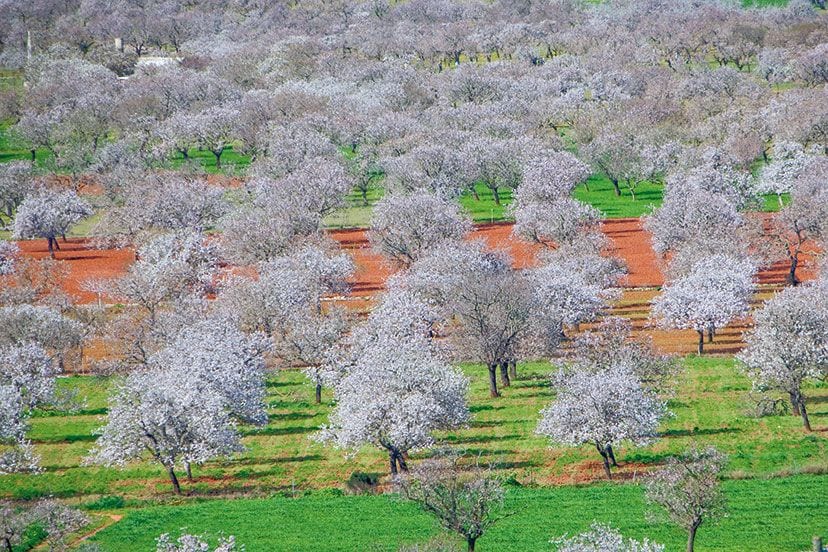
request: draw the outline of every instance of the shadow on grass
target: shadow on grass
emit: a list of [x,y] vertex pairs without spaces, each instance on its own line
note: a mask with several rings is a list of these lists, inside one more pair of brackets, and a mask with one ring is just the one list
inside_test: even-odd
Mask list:
[[520,438],[521,436],[517,434],[510,434],[501,436],[491,435],[479,435],[458,437],[456,436],[448,436],[443,440],[448,444],[457,444],[480,443],[485,443],[516,439]]
[[681,429],[674,429],[668,430],[662,433],[662,436],[667,437],[701,436],[726,434],[739,433],[743,431],[742,429],[734,428],[708,428],[706,429],[695,429],[691,430]]
[[268,436],[291,435],[310,433],[316,431],[318,428],[314,426],[310,427],[300,426],[291,426],[289,427],[267,427],[260,429],[252,429],[243,431],[241,435],[250,436]]

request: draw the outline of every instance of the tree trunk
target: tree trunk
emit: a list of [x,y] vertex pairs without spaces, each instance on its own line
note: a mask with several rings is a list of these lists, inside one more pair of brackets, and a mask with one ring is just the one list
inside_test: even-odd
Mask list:
[[315,402],[316,404],[320,404],[322,400],[322,385],[318,383],[317,382],[315,389]]
[[475,185],[472,185],[472,186],[470,190],[475,201],[480,201],[480,198]]
[[713,343],[713,341],[715,333],[715,329],[713,327],[709,327],[711,328],[708,328],[708,343]]
[[216,167],[217,169],[221,169],[222,165],[221,164],[221,156],[223,152],[223,149],[217,152],[213,151],[212,153],[214,154],[216,161]]
[[53,244],[53,240],[50,236],[47,240],[48,249],[50,256],[51,260],[55,258],[55,256]]
[[6,552],[13,552],[13,549],[9,538],[8,537],[4,537],[3,539],[4,545]]
[[603,463],[603,467],[608,480],[612,480],[612,477],[610,464],[609,457],[606,450],[600,445],[596,444],[597,449],[602,458]]
[[799,256],[795,255],[791,257],[788,275],[787,275],[786,279],[786,283],[789,285],[794,286],[798,285],[800,282],[796,275],[796,271],[798,267],[798,257]]
[[621,196],[621,191],[618,180],[616,179],[611,178],[610,180],[613,186],[615,195],[617,196]]
[[618,467],[618,464],[614,454],[614,451],[611,445],[607,445],[606,448],[607,453],[613,467]]
[[369,204],[367,196],[368,191],[368,187],[366,186],[361,189],[361,194],[363,206],[368,206]]
[[795,393],[789,393],[792,410],[792,416],[799,416],[801,415],[800,411],[799,402]]
[[509,364],[509,371],[510,379],[514,380],[517,379],[516,365],[516,361],[511,361]]
[[172,466],[167,466],[168,475],[173,486],[174,490],[176,494],[180,495],[182,494],[180,484],[178,479]]
[[36,149],[31,149],[30,151],[31,157],[31,161],[33,164],[36,160]]
[[188,480],[191,484],[193,480],[191,464],[190,462],[186,462],[185,464],[186,474]]
[[491,398],[495,398],[500,397],[497,387],[497,373],[496,375],[497,368],[497,364],[489,364],[488,366],[490,390],[490,394]]
[[475,552],[476,537],[468,537],[467,540],[467,551],[470,552]]
[[508,366],[509,366],[508,362],[502,362],[500,365],[500,372],[501,386],[505,388],[510,386],[510,379],[508,370]]
[[702,330],[697,330],[698,334],[698,346],[697,351],[699,355],[702,355],[704,350],[704,331]]
[[812,430],[810,423],[804,398],[800,396],[799,401],[799,408],[801,417],[803,422],[803,426],[806,432],[811,432]]
[[497,187],[493,187],[491,188],[495,204],[499,206],[500,204],[501,206],[501,201],[498,189]]
[[694,552],[694,543],[698,525],[694,524],[689,528],[688,537],[686,549],[686,552]]
[[408,470],[407,462],[405,459],[405,455],[402,453],[397,453],[397,463],[400,471],[403,472],[407,472]]
[[392,476],[397,474],[398,472],[397,467],[396,456],[394,451],[389,451],[390,472]]

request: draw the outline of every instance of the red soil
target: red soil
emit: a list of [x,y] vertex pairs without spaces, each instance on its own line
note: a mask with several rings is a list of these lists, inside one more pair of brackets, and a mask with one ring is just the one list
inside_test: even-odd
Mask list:
[[[602,222],[602,230],[608,237],[612,246],[610,253],[624,259],[629,273],[623,283],[624,295],[611,312],[632,319],[636,334],[651,336],[658,347],[666,352],[688,353],[695,351],[696,337],[695,332],[663,331],[652,327],[648,320],[650,302],[658,292],[652,288],[663,285],[663,276],[657,256],[651,247],[650,236],[643,228],[640,219],[615,219]],[[91,280],[115,278],[123,274],[135,257],[132,250],[99,250],[91,248],[86,239],[71,239],[66,243],[61,242],[61,251],[56,252],[56,258],[67,263],[70,272],[63,288],[79,303],[91,303],[97,300],[96,294],[83,289],[85,283]],[[384,289],[386,280],[396,269],[371,249],[365,229],[334,230],[330,234],[353,258],[356,265],[350,297],[336,300],[359,312],[367,312]],[[516,269],[534,265],[540,247],[521,240],[512,235],[512,224],[497,223],[478,225],[468,239],[483,239],[491,249],[507,251],[513,258]],[[713,344],[706,344],[706,350],[712,353],[734,353],[742,347],[741,333],[745,328],[744,324],[734,324],[720,332]],[[760,284],[784,284],[787,269],[786,263],[781,262],[759,273]],[[47,258],[48,252],[45,240],[19,242],[23,254],[36,258]],[[815,277],[812,264],[805,263],[797,272],[802,280]],[[763,290],[757,297],[757,305],[768,292]]]
[[[96,293],[83,289],[86,283],[94,280],[115,278],[124,274],[127,268],[134,260],[134,252],[129,249],[116,250],[112,249],[99,250],[90,247],[87,238],[69,238],[67,242],[60,240],[59,245],[61,249],[55,252],[55,258],[65,262],[68,268],[68,276],[63,283],[64,290],[74,299],[76,303],[85,304],[94,302],[98,299]],[[46,240],[30,240],[17,242],[24,255],[38,259],[48,258],[49,254]]]

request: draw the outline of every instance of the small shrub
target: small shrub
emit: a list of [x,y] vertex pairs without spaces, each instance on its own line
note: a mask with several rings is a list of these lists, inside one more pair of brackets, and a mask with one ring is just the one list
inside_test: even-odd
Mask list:
[[125,501],[122,496],[103,496],[85,506],[87,510],[100,510],[119,509],[124,507]]
[[378,490],[379,480],[379,474],[373,473],[357,472],[353,472],[346,483],[346,488],[349,493],[354,494],[376,494]]

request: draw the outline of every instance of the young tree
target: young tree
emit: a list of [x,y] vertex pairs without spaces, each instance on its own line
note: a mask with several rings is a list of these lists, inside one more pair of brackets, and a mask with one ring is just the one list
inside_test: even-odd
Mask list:
[[452,453],[424,460],[407,474],[399,477],[395,480],[396,486],[403,497],[417,503],[426,511],[434,515],[445,529],[457,533],[466,540],[468,552],[474,552],[477,540],[491,527],[509,514],[502,511],[503,499],[505,492],[500,481],[478,465],[467,468],[461,465],[462,456]]
[[789,396],[794,415],[801,415],[805,431],[811,430],[803,388],[804,383],[808,380],[822,380],[828,373],[828,291],[824,285],[808,284],[795,288],[785,289],[766,302],[755,314],[755,328],[746,335],[747,346],[739,355],[740,360],[745,363],[749,375],[758,389],[772,389],[782,391]]
[[393,261],[403,266],[409,266],[435,245],[448,240],[461,240],[471,229],[471,222],[461,211],[457,203],[441,199],[431,193],[422,190],[406,195],[386,195],[374,206],[369,233],[369,238],[374,248]]
[[[468,381],[460,372],[443,361],[423,331],[420,320],[411,318],[412,309],[376,310],[367,323],[362,343],[358,343],[337,369],[341,374],[333,385],[336,405],[330,416],[329,424],[322,429],[319,438],[341,448],[356,450],[364,444],[371,444],[388,451],[391,475],[408,469],[406,459],[409,451],[434,445],[433,431],[455,428],[468,422],[469,413],[466,403]],[[407,331],[413,326],[420,327],[421,331]],[[358,328],[354,333],[359,337],[362,330]]]
[[712,341],[717,329],[722,328],[734,319],[744,316],[748,313],[753,290],[753,279],[756,269],[753,263],[723,255],[714,255],[694,264],[689,274],[667,284],[660,295],[653,300],[651,316],[661,327],[680,329],[694,329],[698,334],[698,354],[702,354],[704,349],[704,332],[708,331],[708,341]]
[[6,163],[0,164],[0,222],[2,222],[2,217],[5,216],[9,222],[13,220],[15,211],[20,204],[32,190],[32,166],[29,162],[13,161]]
[[666,413],[665,403],[659,400],[653,392],[643,387],[631,368],[623,365],[615,365],[608,369],[595,372],[582,370],[571,373],[560,371],[553,377],[553,386],[557,391],[556,399],[543,411],[536,432],[549,437],[555,442],[570,446],[589,444],[595,446],[602,458],[605,473],[608,479],[612,479],[611,466],[617,465],[613,449],[615,445],[627,441],[639,446],[646,445],[654,439],[661,420]]
[[71,226],[93,213],[91,207],[73,191],[49,191],[45,190],[33,195],[29,196],[18,206],[14,223],[14,238],[21,239],[46,238],[50,255],[53,259],[55,249],[59,250],[58,237],[64,237]]
[[552,540],[552,544],[556,546],[555,551],[560,552],[663,552],[665,546],[651,542],[647,539],[643,541],[637,541],[633,539],[625,539],[622,534],[610,526],[593,521],[590,530],[571,537],[562,537]]
[[665,467],[654,474],[645,483],[645,494],[648,501],[664,510],[668,519],[688,532],[686,552],[693,552],[697,530],[705,522],[712,523],[726,515],[726,500],[721,490],[719,478],[726,462],[726,457],[712,446],[705,449],[691,449],[681,456],[671,458]]

